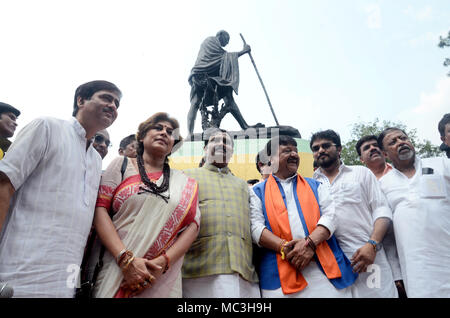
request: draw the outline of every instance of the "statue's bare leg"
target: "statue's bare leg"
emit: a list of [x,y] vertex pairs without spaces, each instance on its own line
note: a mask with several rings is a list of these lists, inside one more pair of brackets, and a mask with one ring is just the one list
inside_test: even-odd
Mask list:
[[223,97],[225,104],[225,105],[229,106],[230,111],[231,113],[237,121],[241,128],[241,129],[245,130],[245,129],[249,128],[249,126],[244,119],[238,107],[233,98],[232,93]]
[[201,100],[198,96],[197,94],[194,94],[191,100],[191,104],[190,109],[188,113],[187,120],[188,130],[190,135],[192,135],[194,130],[195,121]]

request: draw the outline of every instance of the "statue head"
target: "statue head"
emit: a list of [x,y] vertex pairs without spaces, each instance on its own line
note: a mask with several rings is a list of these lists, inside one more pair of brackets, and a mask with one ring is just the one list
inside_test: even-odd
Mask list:
[[218,39],[222,47],[226,46],[229,42],[230,37],[228,33],[224,30],[221,30],[217,32],[216,36]]

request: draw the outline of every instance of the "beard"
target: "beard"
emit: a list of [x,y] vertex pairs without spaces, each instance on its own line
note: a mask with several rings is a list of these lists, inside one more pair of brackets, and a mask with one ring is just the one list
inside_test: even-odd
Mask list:
[[331,156],[324,156],[317,160],[319,167],[323,168],[327,168],[333,165],[338,159],[337,155],[335,156],[329,155]]

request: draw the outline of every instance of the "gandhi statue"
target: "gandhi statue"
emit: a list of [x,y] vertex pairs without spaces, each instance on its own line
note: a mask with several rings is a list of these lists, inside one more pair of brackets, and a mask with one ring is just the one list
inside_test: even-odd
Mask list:
[[205,39],[201,45],[195,65],[192,69],[188,80],[191,87],[191,91],[190,96],[191,104],[187,119],[189,134],[193,134],[194,126],[197,113],[203,101],[203,106],[213,105],[210,95],[209,98],[205,92],[212,85],[213,91],[217,92],[211,97],[216,99],[217,101],[223,99],[227,109],[235,118],[243,130],[247,129],[249,126],[244,119],[233,97],[233,91],[238,95],[239,77],[239,71],[238,58],[244,54],[248,53],[252,50],[249,45],[245,44],[243,50],[239,52],[228,52],[223,49],[229,42],[230,36],[226,31],[221,30],[215,36],[211,36]]

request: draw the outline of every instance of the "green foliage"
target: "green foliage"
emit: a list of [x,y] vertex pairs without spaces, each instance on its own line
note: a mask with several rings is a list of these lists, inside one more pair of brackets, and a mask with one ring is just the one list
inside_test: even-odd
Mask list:
[[362,137],[368,135],[379,135],[385,128],[392,127],[396,127],[404,130],[408,135],[416,150],[416,153],[422,158],[441,156],[442,154],[438,146],[432,145],[430,141],[426,140],[420,141],[417,136],[417,129],[408,129],[403,123],[399,122],[385,121],[381,122],[377,117],[373,122],[360,122],[353,124],[351,132],[351,140],[342,145],[341,158],[346,165],[362,165],[355,147],[358,140]]
[[[444,38],[441,36],[440,35],[440,40],[438,44],[438,47],[443,48],[447,46],[450,47],[450,30],[446,38]],[[445,66],[449,66],[450,64],[450,59],[448,58],[446,58],[443,64]],[[450,72],[446,75],[450,76]]]

